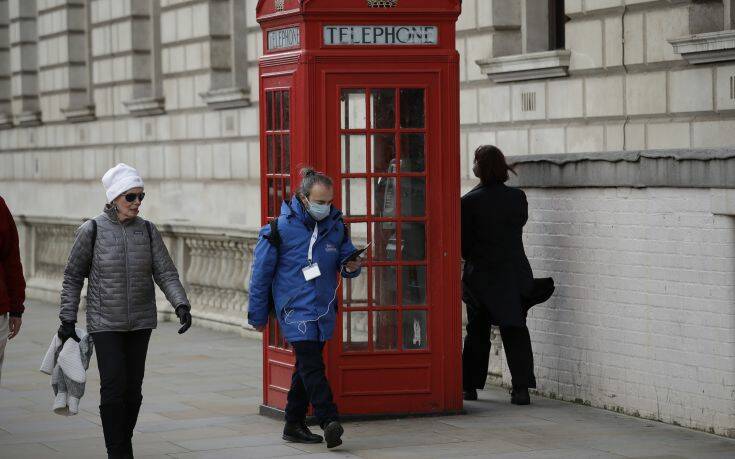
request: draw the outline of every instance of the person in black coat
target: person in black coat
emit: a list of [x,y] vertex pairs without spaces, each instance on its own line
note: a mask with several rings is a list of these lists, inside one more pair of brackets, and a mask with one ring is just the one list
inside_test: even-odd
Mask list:
[[524,307],[524,299],[535,295],[533,274],[523,246],[522,237],[523,228],[528,218],[528,206],[525,194],[522,190],[504,185],[511,171],[502,152],[496,146],[481,146],[475,152],[473,171],[482,183],[461,198],[461,242],[462,256],[465,261],[463,276],[463,299],[466,304],[468,324],[463,353],[463,387],[465,400],[477,400],[477,390],[484,387],[487,374],[490,349],[490,324],[499,326],[512,381],[511,403],[522,405],[530,404],[528,389],[536,387],[530,337],[526,322],[527,305]]

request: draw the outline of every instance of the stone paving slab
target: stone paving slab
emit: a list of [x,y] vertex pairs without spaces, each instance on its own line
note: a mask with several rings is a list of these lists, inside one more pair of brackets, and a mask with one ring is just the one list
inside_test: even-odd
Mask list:
[[[231,334],[194,327],[182,337],[176,333],[178,324],[161,323],[151,341],[144,386],[144,402],[134,439],[136,458],[332,458],[437,458],[550,459],[555,458],[735,459],[735,440],[583,406],[535,397],[530,407],[512,406],[506,391],[493,387],[480,392],[478,401],[465,403],[467,415],[458,416],[345,423],[344,446],[328,452],[324,445],[285,444],[280,437],[282,422],[257,415],[261,394],[261,342]],[[94,358],[88,374],[87,391],[77,416],[65,418],[49,412],[52,400],[49,377],[36,370],[57,326],[57,310],[53,305],[30,302],[20,336],[8,344],[0,389],[0,458],[105,458],[99,414],[99,379]]]

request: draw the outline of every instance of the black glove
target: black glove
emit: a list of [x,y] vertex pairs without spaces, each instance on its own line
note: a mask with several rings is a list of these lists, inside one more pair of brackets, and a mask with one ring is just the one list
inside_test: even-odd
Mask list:
[[63,345],[67,339],[71,338],[78,342],[81,340],[77,335],[75,331],[75,322],[64,321],[60,326],[57,335],[61,340]]
[[176,314],[179,319],[182,326],[178,331],[179,334],[183,334],[190,328],[192,321],[192,317],[187,306],[185,305],[180,305],[175,309]]

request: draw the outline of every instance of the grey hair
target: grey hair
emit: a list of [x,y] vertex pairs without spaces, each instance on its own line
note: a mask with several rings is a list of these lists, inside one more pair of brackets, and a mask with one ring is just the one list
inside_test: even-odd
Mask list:
[[333,187],[333,182],[330,177],[322,173],[316,171],[310,167],[305,167],[301,169],[300,174],[302,178],[298,193],[304,197],[308,197],[314,185],[319,184],[329,188]]

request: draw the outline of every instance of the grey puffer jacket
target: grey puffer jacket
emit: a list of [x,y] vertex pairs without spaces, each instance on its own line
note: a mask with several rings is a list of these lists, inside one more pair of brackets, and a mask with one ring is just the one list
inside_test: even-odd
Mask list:
[[93,221],[87,221],[77,229],[74,243],[65,269],[61,297],[60,320],[76,322],[78,309],[84,278],[88,276],[87,305],[86,315],[88,332],[115,331],[128,331],[153,328],[157,326],[154,279],[174,308],[183,306],[190,310],[190,305],[176,269],[160,234],[154,225],[150,224],[150,239],[145,219],[136,218],[121,224],[114,209],[108,205],[104,213],[94,218],[97,223],[97,233],[93,251]]

